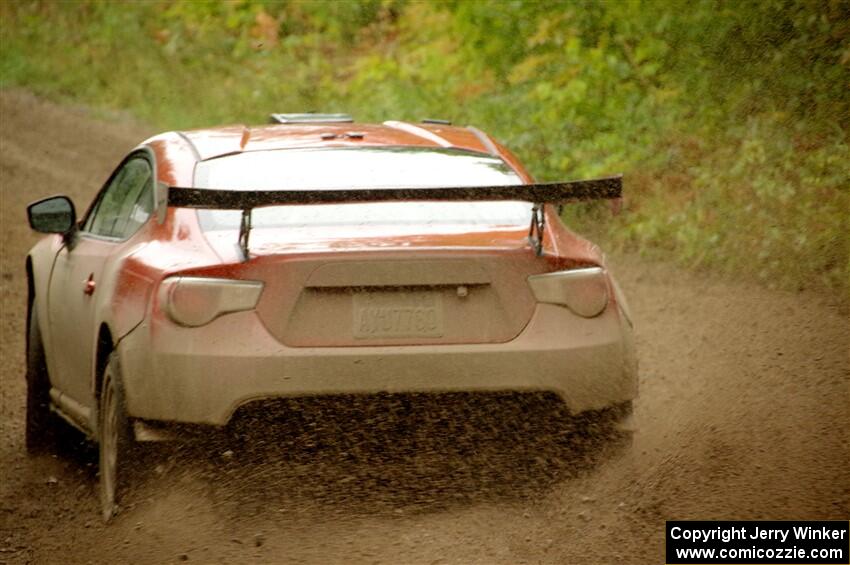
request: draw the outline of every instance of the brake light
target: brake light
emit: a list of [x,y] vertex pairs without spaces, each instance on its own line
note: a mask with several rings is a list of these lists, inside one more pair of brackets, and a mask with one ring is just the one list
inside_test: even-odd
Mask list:
[[580,316],[589,318],[599,315],[606,308],[608,301],[608,286],[605,271],[599,267],[590,267],[531,276],[527,279],[538,303],[546,303],[564,306]]
[[204,326],[224,314],[254,309],[259,299],[264,285],[259,281],[252,281],[184,276],[177,276],[166,279],[160,287],[160,304],[170,319],[180,325],[191,327]]

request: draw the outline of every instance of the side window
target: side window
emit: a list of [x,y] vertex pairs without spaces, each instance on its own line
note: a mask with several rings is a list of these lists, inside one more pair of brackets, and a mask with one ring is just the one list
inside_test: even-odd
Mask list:
[[150,217],[153,207],[153,195],[152,170],[146,158],[138,157],[128,160],[117,173],[101,196],[95,208],[84,225],[84,231],[97,235],[124,239],[132,235]]

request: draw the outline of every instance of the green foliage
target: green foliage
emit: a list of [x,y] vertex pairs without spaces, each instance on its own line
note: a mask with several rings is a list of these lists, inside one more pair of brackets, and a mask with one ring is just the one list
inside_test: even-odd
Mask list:
[[363,120],[446,118],[483,127],[514,149],[540,179],[573,178],[623,171],[626,176],[626,213],[611,221],[599,206],[573,206],[567,212],[568,222],[613,244],[676,259],[686,264],[748,274],[781,287],[825,286],[850,288],[848,249],[850,95],[850,4],[845,0],[735,2],[704,0],[683,4],[654,1],[589,2],[492,0],[405,1],[401,0],[238,2],[7,2],[0,5],[0,85],[22,85],[43,94],[106,108],[128,109],[143,120],[171,129],[231,122],[262,122],[269,111],[348,111]]

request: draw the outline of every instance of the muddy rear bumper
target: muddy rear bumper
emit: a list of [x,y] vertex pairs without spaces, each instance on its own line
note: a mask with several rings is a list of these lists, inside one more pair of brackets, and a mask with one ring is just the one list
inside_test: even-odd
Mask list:
[[538,305],[531,321],[518,337],[503,344],[310,348],[290,348],[273,339],[252,311],[225,316],[202,328],[182,328],[163,320],[157,324],[143,323],[121,341],[119,345],[129,413],[134,418],[225,425],[239,407],[253,401],[268,398],[348,393],[478,391],[549,391],[560,395],[573,413],[612,406],[634,398],[637,387],[636,363],[630,326],[613,307],[594,319],[582,318],[559,306]]

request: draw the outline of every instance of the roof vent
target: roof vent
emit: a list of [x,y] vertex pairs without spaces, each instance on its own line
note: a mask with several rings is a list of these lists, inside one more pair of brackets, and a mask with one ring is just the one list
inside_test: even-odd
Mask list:
[[299,124],[322,123],[349,123],[353,122],[352,116],[342,113],[327,114],[319,113],[272,113],[269,117],[269,123],[278,124]]
[[421,123],[425,124],[444,125],[452,125],[452,121],[450,120],[438,119],[426,119],[428,118],[421,120]]

